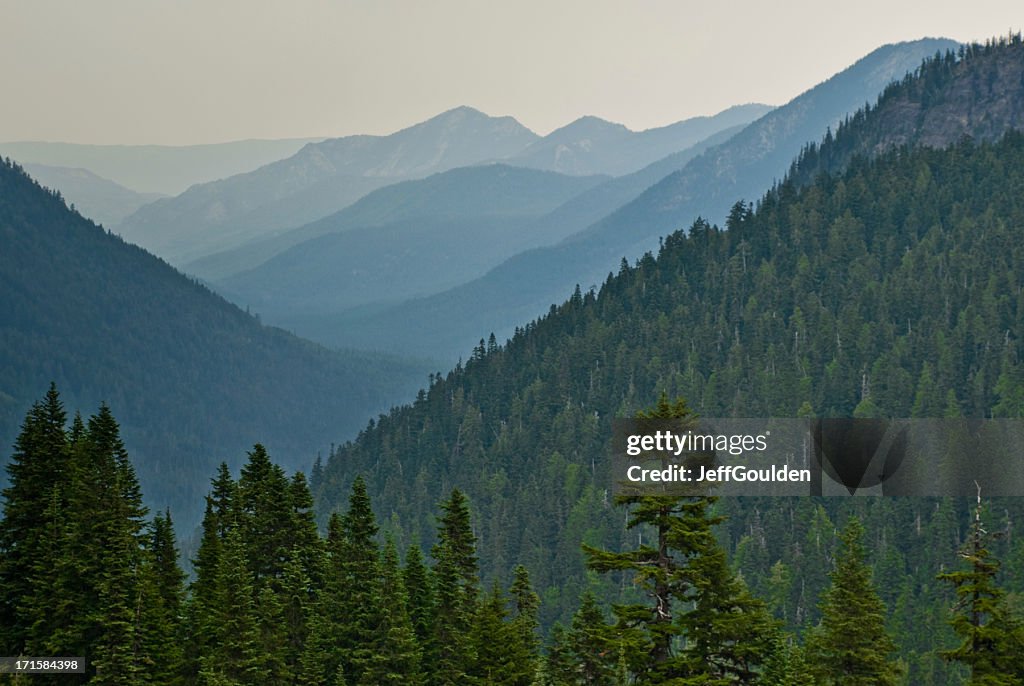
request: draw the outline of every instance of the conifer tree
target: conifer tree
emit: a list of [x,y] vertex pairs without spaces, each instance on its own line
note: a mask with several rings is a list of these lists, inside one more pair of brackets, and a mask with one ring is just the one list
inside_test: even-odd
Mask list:
[[248,459],[241,472],[237,488],[237,514],[247,558],[255,583],[270,579],[277,590],[284,571],[284,566],[292,550],[294,530],[289,524],[294,524],[296,515],[292,506],[290,484],[281,467],[273,463],[264,447],[257,443],[248,454]]
[[513,612],[509,625],[509,640],[506,648],[509,653],[509,666],[511,671],[512,683],[527,685],[533,682],[538,670],[540,642],[538,636],[540,599],[532,587],[527,569],[522,565],[517,565],[513,572],[513,581],[509,590],[513,605]]
[[412,626],[423,655],[423,666],[426,671],[432,663],[433,645],[432,641],[435,616],[435,599],[431,570],[426,566],[420,547],[414,543],[407,550],[405,566],[403,570],[403,579],[408,599],[408,612]]
[[142,576],[140,599],[137,611],[141,616],[140,621],[142,632],[140,643],[141,647],[142,670],[150,683],[172,685],[182,683],[184,664],[182,613],[185,575],[177,564],[178,553],[171,516],[168,512],[156,514],[150,525]]
[[821,601],[821,621],[808,640],[808,660],[816,672],[818,683],[839,686],[881,686],[898,683],[899,671],[897,665],[888,659],[897,647],[885,629],[885,608],[872,583],[870,567],[865,563],[865,554],[862,543],[863,527],[857,517],[851,517],[840,536],[841,544],[834,569],[831,574],[831,585],[825,592]]
[[78,639],[82,650],[91,649],[90,661],[97,672],[91,683],[104,684],[133,684],[141,672],[138,647],[141,630],[135,610],[140,578],[145,510],[137,480],[120,436],[119,428],[109,408],[102,404],[99,410],[88,422],[85,440],[85,461],[78,470],[80,479],[70,499],[77,525],[73,529],[73,538],[79,545],[68,549],[81,561],[78,579],[84,600],[78,625]]
[[392,537],[387,537],[381,562],[381,577],[380,600],[382,612],[382,623],[376,638],[375,650],[381,659],[364,681],[368,684],[421,686],[425,681],[421,668],[421,652],[408,612],[408,603],[397,552]]
[[[651,604],[616,605],[618,643],[638,684],[693,683],[713,684],[749,680],[763,658],[765,630],[772,624],[762,603],[753,599],[728,568],[711,528],[723,520],[710,514],[713,497],[623,496],[616,503],[630,506],[629,528],[653,528],[653,544],[642,544],[636,549],[617,553],[584,546],[590,568],[603,572],[628,572],[653,600]],[[646,419],[675,419],[692,424],[695,418],[683,399],[670,403],[663,394],[654,409],[637,415]],[[685,636],[685,647],[677,645]]]
[[616,682],[616,664],[618,656],[615,645],[609,634],[609,627],[593,593],[589,590],[583,594],[579,608],[573,617],[571,627],[566,639],[566,651],[569,657],[568,662],[572,668],[571,680],[566,683],[590,686],[613,686]]
[[218,607],[218,581],[221,565],[221,558],[228,533],[234,529],[237,519],[235,515],[235,501],[236,485],[225,462],[221,462],[217,474],[211,481],[211,493],[205,497],[205,511],[202,523],[202,537],[195,557],[192,561],[195,575],[190,587],[190,595],[186,609],[186,624],[188,628],[188,639],[185,646],[186,674],[195,679],[199,672],[201,659],[211,651],[220,630]]
[[789,637],[779,633],[774,640],[771,649],[764,663],[764,669],[758,681],[759,686],[815,686],[816,682],[813,673],[806,661],[803,649]]
[[1024,627],[1007,606],[1005,591],[995,583],[1000,564],[991,554],[988,548],[993,537],[986,531],[982,519],[983,509],[980,492],[967,540],[960,553],[960,557],[967,565],[966,569],[938,574],[938,578],[955,586],[957,598],[950,624],[962,641],[958,647],[940,652],[944,659],[965,664],[971,671],[970,686],[996,686],[1024,684]]
[[338,567],[345,589],[339,604],[342,610],[340,630],[340,638],[344,648],[343,667],[346,680],[351,684],[363,683],[364,676],[374,674],[381,657],[374,649],[374,642],[381,629],[380,553],[377,541],[378,528],[363,478],[359,476],[354,482],[349,500],[349,507],[341,522],[342,530],[341,559]]
[[30,625],[38,618],[23,612],[25,602],[40,585],[34,576],[54,567],[60,548],[69,479],[69,441],[66,432],[66,415],[55,385],[51,385],[43,401],[35,403],[27,414],[14,445],[14,451],[6,468],[9,484],[3,491],[3,516],[0,520],[0,651],[5,655],[22,654],[30,637]]
[[213,603],[210,613],[215,622],[215,634],[212,638],[209,651],[200,656],[199,683],[212,684],[246,684],[255,682],[259,678],[260,644],[255,608],[253,575],[248,566],[240,530],[234,529],[229,531],[224,543],[218,566]]
[[345,570],[345,537],[343,517],[335,511],[328,521],[324,566],[325,574],[323,586],[311,609],[308,632],[301,659],[301,683],[310,686],[314,684],[345,684],[344,661],[346,656],[345,629],[346,596],[350,592]]
[[470,639],[470,632],[476,612],[478,591],[477,560],[475,549],[475,537],[472,531],[467,498],[457,489],[453,489],[449,499],[440,505],[443,512],[438,531],[438,541],[432,550],[436,563],[434,570],[436,585],[436,620],[434,624],[434,644],[436,648],[436,661],[434,665],[433,683],[446,686],[463,683],[474,657]]

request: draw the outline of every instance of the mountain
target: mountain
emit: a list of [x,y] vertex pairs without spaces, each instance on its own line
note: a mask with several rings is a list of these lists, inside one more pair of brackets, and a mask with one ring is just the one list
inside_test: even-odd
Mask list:
[[92,145],[51,142],[14,142],[0,143],[0,156],[8,156],[22,163],[84,169],[136,192],[176,195],[193,185],[247,172],[269,163],[292,155],[308,143],[323,140],[319,138],[272,140],[246,140],[212,144],[177,146],[147,145]]
[[800,165],[791,170],[791,176],[807,184],[818,174],[839,172],[856,157],[876,155],[893,148],[912,146],[944,147],[965,137],[977,140],[995,141],[1009,129],[1024,130],[1024,87],[1024,49],[1020,42],[1001,46],[996,44],[962,46],[957,52],[947,52],[941,59],[931,60],[917,72],[889,86],[875,105],[864,108],[842,122],[835,136],[828,135],[820,145],[812,144],[801,156]]
[[[782,176],[807,142],[817,139],[866,102],[874,101],[887,84],[919,66],[924,58],[958,44],[944,39],[927,39],[879,48],[842,72],[754,122],[732,138],[694,158],[606,216],[555,246],[530,250],[512,258],[479,279],[437,295],[374,312],[348,313],[318,325],[330,334],[319,338],[331,344],[372,348],[453,361],[466,353],[482,333],[494,331],[503,340],[518,322],[528,321],[565,297],[578,283],[586,290],[603,282],[624,256],[631,259],[658,246],[658,237],[689,224],[699,215],[721,221],[734,201],[756,198]],[[417,337],[399,336],[401,329],[416,328]]]
[[[530,231],[545,238],[536,245],[553,243],[584,228],[634,197],[665,175],[678,168],[708,147],[723,142],[741,129],[743,125],[739,124],[720,131],[686,149],[667,156],[637,172],[609,180],[570,200],[533,224]],[[319,235],[321,231],[332,230],[329,221],[324,221],[244,244],[240,247],[214,254],[183,265],[186,271],[213,282],[225,279],[234,274],[253,268],[294,245]],[[309,321],[309,325],[316,326],[317,321]]]
[[375,189],[403,180],[513,155],[538,137],[510,117],[493,118],[469,107],[461,107],[387,136],[350,136],[306,145],[293,156],[244,174],[191,188],[181,195],[148,205],[126,219],[117,229],[121,235],[176,264],[184,264],[210,254],[232,248],[274,232],[301,226],[340,210]]
[[[722,131],[686,150],[672,154],[635,173],[607,180],[575,196],[541,217],[519,216],[499,228],[510,239],[498,245],[491,245],[486,233],[479,230],[481,226],[493,226],[498,217],[475,216],[465,219],[419,221],[412,229],[420,232],[427,251],[438,248],[427,232],[436,232],[436,236],[449,236],[448,247],[457,244],[460,262],[467,254],[467,249],[479,244],[489,256],[553,244],[605,215],[708,148],[728,139],[743,127],[737,126]],[[329,345],[343,336],[348,336],[355,346],[372,349],[384,346],[378,332],[360,325],[360,319],[373,316],[388,305],[380,302],[368,307],[369,300],[361,291],[366,291],[368,282],[364,275],[356,275],[343,287],[331,288],[335,299],[329,308],[320,307],[312,313],[308,305],[311,300],[322,300],[323,285],[327,280],[306,279],[301,288],[291,288],[294,298],[290,307],[265,308],[267,292],[276,298],[279,289],[272,274],[263,276],[265,265],[247,274],[215,281],[221,292],[243,306],[251,304],[270,322]],[[282,241],[296,239],[301,229],[263,242],[252,244],[232,252],[213,256],[191,266],[199,276],[206,278],[210,269],[236,267],[244,260],[257,259],[260,250],[277,251]],[[306,255],[314,265],[323,253],[312,239],[297,256]],[[444,267],[443,273],[433,277],[447,277],[454,271],[450,252],[435,257]],[[362,234],[350,231],[329,240],[358,243]],[[295,275],[306,274],[302,257],[291,262]],[[429,274],[431,270],[424,254],[417,254],[417,263]],[[459,283],[466,283],[469,272],[462,264]],[[354,308],[352,296],[362,297],[365,306]],[[248,289],[247,294],[233,286],[239,279]],[[551,174],[521,169],[517,174]],[[346,250],[334,249],[331,254],[346,254]],[[455,196],[464,195],[457,184]],[[521,317],[527,319],[532,313],[526,310]],[[305,230],[317,228],[319,221]],[[386,279],[396,279],[392,272]],[[333,274],[335,284],[340,275]],[[354,246],[355,253],[363,248]],[[349,214],[347,209],[338,216]]]
[[504,259],[524,249],[552,241],[545,233],[532,230],[532,220],[596,185],[608,177],[579,177],[499,165],[453,169],[421,180],[396,184],[373,192],[345,210],[292,233],[314,236],[256,267],[216,283],[219,290],[272,322],[287,324],[287,316],[300,315],[315,318],[325,313],[382,302],[389,303],[437,292],[479,276]]
[[131,190],[82,168],[55,167],[36,164],[24,164],[24,169],[44,186],[57,191],[82,214],[98,223],[108,227],[115,225],[142,206],[165,196],[157,193],[139,193]]
[[[517,331],[508,344],[482,343],[448,374],[435,376],[413,404],[392,410],[331,456],[316,487],[320,519],[337,510],[357,474],[362,476],[380,513],[394,513],[389,528],[402,540],[429,546],[436,536],[429,508],[455,486],[466,493],[473,507],[477,552],[485,578],[507,579],[512,563],[526,564],[544,605],[544,622],[568,618],[585,588],[619,599],[625,586],[618,578],[596,581],[584,573],[580,543],[611,550],[635,548],[637,532],[626,530],[624,509],[612,507],[609,485],[611,420],[653,405],[661,393],[683,397],[703,417],[881,416],[908,417],[1024,417],[1024,301],[1019,287],[1024,250],[1024,134],[1006,128],[1015,117],[1001,105],[977,118],[991,125],[983,141],[960,139],[948,148],[903,148],[852,161],[839,176],[821,174],[800,182],[802,165],[817,165],[813,151],[804,153],[792,177],[763,195],[757,206],[737,205],[724,231],[701,220],[665,238],[657,256],[649,254],[607,278],[598,292],[576,292],[568,301]],[[837,522],[856,513],[866,522],[877,583],[909,670],[944,669],[934,652],[945,640],[918,628],[949,606],[949,598],[935,591],[935,574],[957,554],[957,518],[933,498],[721,499],[718,513],[733,516],[720,533],[738,570],[790,631],[804,631],[818,622],[817,600],[828,581],[827,538]],[[1007,65],[1024,57],[1020,38],[984,50],[971,48],[960,62],[929,61],[912,80],[922,84],[949,63],[963,75],[940,82],[934,101],[959,118],[975,101],[970,92],[953,108],[954,93],[975,76],[995,75],[992,92],[1020,93],[1024,84]],[[836,146],[859,147],[853,126],[840,129]],[[1007,521],[1024,516],[1018,498],[999,506]],[[883,103],[862,115],[869,131],[888,110]]]
[[673,152],[682,151],[725,129],[752,122],[771,110],[770,105],[748,104],[732,107],[713,116],[695,117],[666,126],[637,132],[593,116],[583,117],[534,142],[521,152],[507,159],[508,163],[520,166],[550,170],[568,174],[605,174],[620,176],[637,171]]
[[58,196],[43,189],[11,161],[0,166],[0,313],[0,443],[11,446],[21,417],[51,381],[57,383],[69,407],[95,409],[104,401],[121,417],[125,438],[152,506],[173,506],[176,519],[186,530],[197,521],[207,480],[221,459],[237,465],[254,442],[266,442],[290,468],[305,468],[317,451],[339,436],[354,431],[376,412],[412,392],[422,376],[416,365],[364,354],[334,352],[266,326],[155,257],[109,233],[66,207]]

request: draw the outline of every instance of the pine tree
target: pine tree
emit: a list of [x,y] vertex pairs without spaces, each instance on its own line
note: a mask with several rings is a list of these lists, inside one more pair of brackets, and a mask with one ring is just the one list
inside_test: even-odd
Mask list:
[[375,651],[381,659],[363,681],[368,684],[421,686],[425,681],[421,668],[421,652],[408,612],[408,603],[397,552],[392,537],[387,537],[381,562],[381,578],[380,599],[382,611],[382,623],[375,642]]
[[441,506],[443,513],[438,530],[438,541],[432,552],[436,563],[434,570],[436,582],[436,620],[434,624],[434,643],[436,651],[436,662],[434,666],[433,683],[443,686],[462,684],[474,658],[469,638],[476,611],[478,591],[477,562],[475,550],[475,537],[472,531],[467,498],[455,488],[448,499]]
[[226,463],[222,462],[218,468],[217,474],[211,482],[211,493],[205,497],[205,511],[202,523],[202,537],[195,557],[192,561],[195,577],[190,587],[190,595],[186,609],[186,624],[188,628],[188,636],[185,647],[186,673],[191,680],[197,677],[203,657],[211,653],[220,630],[218,606],[218,583],[224,546],[229,532],[234,530],[237,520],[235,508],[237,486],[231,475]]
[[170,511],[156,515],[151,521],[142,575],[140,601],[137,611],[140,615],[141,636],[140,645],[143,672],[150,683],[172,685],[182,683],[184,665],[182,617],[185,575],[177,564],[178,553]]
[[21,655],[30,639],[30,626],[37,618],[23,611],[25,602],[43,581],[34,577],[53,569],[60,551],[69,479],[69,441],[65,428],[66,415],[56,388],[52,383],[43,401],[35,403],[27,414],[14,445],[14,452],[7,466],[9,484],[3,491],[3,517],[0,521],[0,652],[5,655]]
[[291,502],[291,486],[281,467],[273,463],[264,447],[257,443],[248,454],[248,459],[241,471],[236,493],[238,524],[242,533],[247,559],[256,584],[270,579],[276,591],[280,586],[280,582],[294,542],[294,528],[288,524],[295,524],[296,515]]
[[215,592],[210,613],[216,627],[209,651],[201,655],[199,672],[200,684],[244,684],[253,683],[259,679],[260,641],[254,597],[254,579],[248,565],[240,530],[234,529],[229,531],[222,547],[215,584]]
[[986,531],[982,519],[983,510],[980,492],[967,540],[959,555],[968,565],[967,569],[939,574],[938,578],[955,586],[957,598],[950,624],[962,641],[958,647],[940,652],[944,659],[961,663],[969,667],[971,671],[970,685],[975,686],[996,686],[1024,684],[1024,626],[1012,614],[1006,603],[1006,592],[998,586],[995,578],[1001,566],[988,549],[993,537]]
[[899,669],[888,657],[897,649],[893,640],[885,631],[885,608],[872,583],[870,567],[865,563],[865,553],[862,545],[863,527],[857,518],[851,517],[840,537],[841,545],[831,577],[831,585],[824,594],[820,604],[822,619],[808,641],[808,660],[815,670],[819,683],[840,686],[881,686],[898,683]]
[[[629,528],[653,528],[653,545],[642,544],[636,549],[617,553],[584,546],[590,568],[603,572],[631,572],[634,580],[654,601],[650,604],[616,605],[618,643],[638,684],[680,683],[724,684],[739,680],[749,680],[763,657],[765,632],[772,624],[762,603],[753,599],[728,568],[711,528],[723,520],[710,514],[713,497],[623,496],[616,503],[630,506]],[[691,424],[696,420],[683,399],[670,403],[664,394],[654,409],[637,415],[645,419],[675,419]],[[677,648],[681,637],[686,639],[685,648]]]
[[522,565],[517,565],[513,572],[513,581],[508,591],[514,607],[507,631],[508,638],[505,649],[508,655],[507,683],[527,686],[533,682],[538,671],[540,643],[538,636],[540,599],[532,587],[527,569]]
[[573,617],[570,629],[565,639],[567,660],[572,670],[567,683],[589,686],[613,686],[616,682],[616,672],[618,652],[609,627],[593,593],[587,590],[582,597],[579,608]]
[[90,662],[97,672],[91,683],[102,684],[133,684],[141,672],[138,649],[140,631],[136,603],[141,591],[139,584],[141,566],[145,509],[137,480],[120,437],[119,428],[108,407],[103,404],[97,414],[90,418],[85,439],[87,461],[80,470],[82,479],[71,500],[78,523],[74,538],[86,543],[93,551],[76,550],[79,559],[86,561],[80,581],[87,590],[85,595],[88,600],[82,610],[79,640],[92,649]]
[[779,633],[773,642],[772,648],[764,662],[764,669],[757,683],[761,686],[815,686],[816,682],[813,673],[806,661],[803,649],[789,637]]
[[363,478],[358,476],[353,484],[348,509],[342,520],[342,558],[338,567],[346,589],[339,604],[342,609],[340,631],[341,643],[344,648],[343,667],[346,681],[351,684],[363,683],[365,675],[374,675],[382,658],[374,649],[374,642],[382,627],[380,576],[380,554],[377,540],[378,528]]
[[420,547],[414,544],[407,549],[406,562],[403,572],[403,578],[408,600],[408,612],[415,635],[423,655],[423,667],[426,672],[433,663],[433,632],[435,617],[435,597],[431,572],[426,565]]

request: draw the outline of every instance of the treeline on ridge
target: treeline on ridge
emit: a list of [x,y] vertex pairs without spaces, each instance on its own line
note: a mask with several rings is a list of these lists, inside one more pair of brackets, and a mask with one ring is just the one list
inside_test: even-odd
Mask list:
[[[1023,308],[1020,280],[1024,261],[1019,232],[1024,223],[1024,138],[1012,132],[997,142],[962,141],[946,150],[899,148],[875,160],[853,159],[842,174],[780,184],[754,208],[737,203],[724,231],[699,220],[688,232],[666,236],[660,253],[623,266],[595,293],[576,292],[568,302],[519,332],[505,345],[483,340],[467,363],[433,381],[411,406],[393,409],[333,455],[313,482],[320,521],[341,501],[355,473],[362,473],[380,511],[403,513],[392,528],[398,541],[434,539],[427,521],[432,503],[454,485],[465,490],[474,504],[484,578],[503,578],[513,559],[534,571],[544,626],[569,619],[588,584],[579,543],[622,549],[633,539],[609,501],[605,469],[612,416],[629,416],[660,391],[688,398],[702,416],[793,416],[1020,417],[1024,411],[1024,370],[1020,362]],[[914,653],[912,669],[939,679],[929,639],[913,628],[926,620],[941,636],[946,599],[937,597],[933,578],[940,560],[955,554],[969,519],[967,508],[930,500],[862,505],[800,500],[786,504],[730,501],[726,545],[749,581],[763,591],[775,573],[778,615],[794,630],[818,619],[816,602],[828,579],[817,559],[821,537],[854,508],[864,517],[871,557],[887,579],[884,595],[901,649]],[[1000,521],[1012,525],[1024,512],[1014,500],[1000,504]],[[1018,541],[997,542],[1001,555],[1019,559]],[[605,582],[602,597],[618,598],[620,587]],[[815,541],[815,555],[808,559],[807,541]]]
[[[332,515],[323,539],[313,523],[311,495],[301,472],[289,478],[257,443],[236,480],[222,464],[206,499],[202,542],[194,560],[195,576],[186,589],[169,512],[145,522],[146,511],[114,418],[105,406],[85,423],[77,414],[70,428],[55,387],[27,415],[11,461],[0,529],[0,651],[26,657],[73,656],[84,660],[84,673],[34,675],[35,683],[268,685],[554,686],[652,684],[898,684],[913,666],[886,628],[885,606],[871,577],[858,516],[848,516],[833,556],[816,556],[829,581],[819,600],[820,618],[797,637],[772,616],[778,597],[758,598],[729,563],[716,531],[724,521],[715,497],[628,496],[616,499],[627,515],[626,529],[640,535],[639,543],[619,551],[582,545],[590,571],[636,587],[635,599],[612,605],[611,621],[591,588],[583,594],[568,626],[556,624],[543,650],[538,617],[541,602],[523,565],[515,566],[507,592],[495,581],[488,590],[479,578],[476,540],[467,497],[455,488],[441,504],[431,565],[416,544],[406,549],[403,563],[393,537],[381,535],[363,479],[355,479],[345,513]],[[944,616],[950,640],[932,644],[928,656],[950,667],[932,674],[952,683],[1016,684],[1024,674],[1024,625],[997,579],[1000,564],[991,554],[980,499],[961,551],[966,561],[936,576],[961,602]],[[663,397],[645,417],[693,419],[687,404]],[[836,531],[828,530],[820,543],[832,546]]]

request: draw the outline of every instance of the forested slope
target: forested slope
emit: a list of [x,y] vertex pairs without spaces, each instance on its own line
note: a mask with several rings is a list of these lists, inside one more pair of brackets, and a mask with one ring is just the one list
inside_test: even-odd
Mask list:
[[12,162],[0,163],[0,334],[0,444],[11,445],[20,419],[41,389],[54,380],[75,407],[94,407],[105,400],[122,420],[126,441],[135,456],[141,481],[154,506],[173,505],[182,526],[196,523],[206,476],[221,459],[237,460],[254,439],[265,440],[291,468],[308,465],[313,456],[341,433],[353,432],[375,412],[411,391],[422,376],[412,365],[366,355],[334,353],[261,323],[139,248],[130,245],[67,208],[61,198],[42,189]]
[[[478,515],[479,552],[485,574],[503,576],[513,560],[529,566],[545,603],[545,619],[566,615],[585,585],[579,542],[616,548],[625,544],[621,512],[611,508],[605,477],[610,420],[651,404],[660,392],[683,396],[703,416],[825,416],[876,413],[898,416],[1020,416],[1024,410],[1024,370],[1019,363],[1024,309],[1021,293],[1024,172],[1024,137],[1012,132],[996,144],[964,141],[948,149],[898,149],[874,161],[857,160],[839,177],[820,176],[808,187],[789,180],[763,198],[757,211],[737,204],[724,231],[702,222],[666,238],[659,254],[622,267],[597,293],[581,293],[518,332],[506,346],[482,342],[468,362],[434,381],[412,406],[391,411],[334,454],[315,483],[321,517],[337,506],[355,473],[365,474],[375,500],[401,536],[432,540],[428,508],[452,485],[466,490]],[[778,612],[793,627],[816,618],[816,599],[826,580],[827,552],[806,561],[808,536],[816,541],[850,510],[803,499],[787,503],[725,502],[739,515],[730,521],[731,544],[737,548],[744,533],[754,539],[738,552],[753,586],[766,584],[777,562],[787,574]],[[941,606],[931,583],[938,557],[954,555],[959,532],[954,506],[922,500],[851,505],[867,514],[877,573],[891,575],[885,599],[903,602],[907,627]],[[1019,519],[1019,506],[1008,503],[1005,518]],[[940,548],[928,536],[942,536]],[[771,520],[772,537],[762,533]]]

